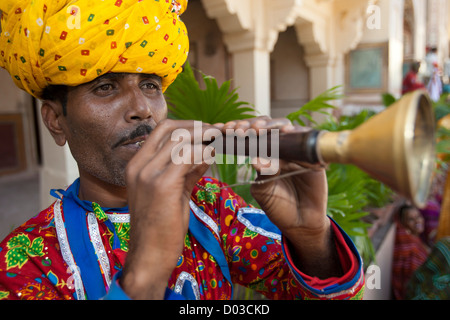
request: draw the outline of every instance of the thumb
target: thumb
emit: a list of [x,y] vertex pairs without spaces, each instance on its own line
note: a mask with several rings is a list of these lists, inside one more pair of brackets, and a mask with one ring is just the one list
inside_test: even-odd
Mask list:
[[281,172],[280,164],[280,160],[276,159],[255,158],[252,164],[257,173],[256,183],[252,187],[252,194],[266,194],[269,190],[273,190],[276,183],[276,178],[280,176]]
[[265,158],[261,158],[257,157],[252,161],[252,165],[253,167],[256,171],[258,175],[258,177],[257,181],[260,181],[275,177],[280,175],[281,171],[280,161],[279,159]]

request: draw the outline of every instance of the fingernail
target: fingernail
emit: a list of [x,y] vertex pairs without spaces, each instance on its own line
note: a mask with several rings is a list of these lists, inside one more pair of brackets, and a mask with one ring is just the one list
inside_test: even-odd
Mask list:
[[282,131],[285,132],[290,132],[295,130],[295,127],[294,126],[290,124],[291,125],[287,125],[282,128]]

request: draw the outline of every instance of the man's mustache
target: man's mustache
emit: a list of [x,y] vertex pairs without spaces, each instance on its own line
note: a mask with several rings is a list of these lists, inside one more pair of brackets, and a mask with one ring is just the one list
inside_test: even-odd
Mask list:
[[153,129],[150,125],[146,125],[144,124],[139,126],[129,134],[121,138],[118,142],[113,145],[113,149],[114,149],[126,143],[127,142],[143,136],[150,135],[153,130]]

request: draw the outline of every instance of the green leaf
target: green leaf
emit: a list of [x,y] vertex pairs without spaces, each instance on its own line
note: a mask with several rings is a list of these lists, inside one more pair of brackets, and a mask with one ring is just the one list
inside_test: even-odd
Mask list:
[[388,107],[395,103],[397,100],[392,94],[388,93],[384,93],[383,95],[382,93],[382,98],[383,104],[384,106]]
[[28,248],[27,249],[27,253],[28,255],[33,257],[38,256],[42,256],[44,255],[43,251],[44,245],[44,241],[42,237],[40,237],[35,239],[34,239],[30,247]]
[[447,115],[450,114],[450,104],[448,98],[450,95],[450,93],[444,93],[439,100],[435,102],[433,100],[433,106],[435,113],[436,121],[438,121],[443,118]]
[[41,237],[34,239],[32,244],[27,234],[20,234],[8,240],[7,246],[9,250],[6,254],[7,270],[11,268],[16,267],[22,268],[25,263],[29,260],[29,257],[42,256],[44,255],[43,250],[43,238]]
[[450,154],[450,140],[441,140],[443,141],[439,141],[436,146],[437,152],[438,153],[445,153]]
[[0,291],[0,300],[2,300],[8,298],[8,297],[10,293],[7,291]]
[[341,92],[342,86],[336,86],[326,91],[310,101],[303,106],[297,111],[292,113],[286,117],[294,123],[295,122],[305,127],[305,123],[302,118],[306,118],[313,124],[318,125],[311,116],[311,112],[319,112],[323,114],[330,115],[328,109],[335,109],[335,107],[327,102],[340,99],[344,97]]
[[220,87],[215,78],[199,72],[206,89],[201,89],[195,77],[194,72],[187,62],[183,72],[179,75],[177,79],[168,89],[166,93],[170,113],[169,118],[183,120],[196,120],[208,123],[226,122],[236,120],[254,117],[254,110],[249,103],[240,101],[236,89],[231,91],[231,81],[225,81]]

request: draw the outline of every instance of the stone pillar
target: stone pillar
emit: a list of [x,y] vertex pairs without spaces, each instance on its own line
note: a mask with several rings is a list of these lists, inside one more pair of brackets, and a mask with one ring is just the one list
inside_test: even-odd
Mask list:
[[336,85],[335,81],[335,73],[334,60],[327,54],[319,54],[321,55],[307,56],[306,55],[305,60],[310,70],[310,80],[311,84],[310,95],[312,98],[317,96],[327,90]]
[[270,52],[251,48],[249,50],[232,53],[233,61],[234,86],[239,88],[240,99],[248,102],[254,105],[258,115],[266,115],[270,116],[271,112],[271,108],[270,103],[271,99],[270,94]]
[[238,92],[241,100],[253,104],[256,110],[258,115],[270,115],[271,108],[270,103],[271,99],[270,94],[270,54],[271,50],[258,42],[253,32],[237,32],[239,33],[228,34],[224,36],[224,42],[226,43],[228,50],[232,56],[233,78],[233,83],[234,87],[239,88]]

